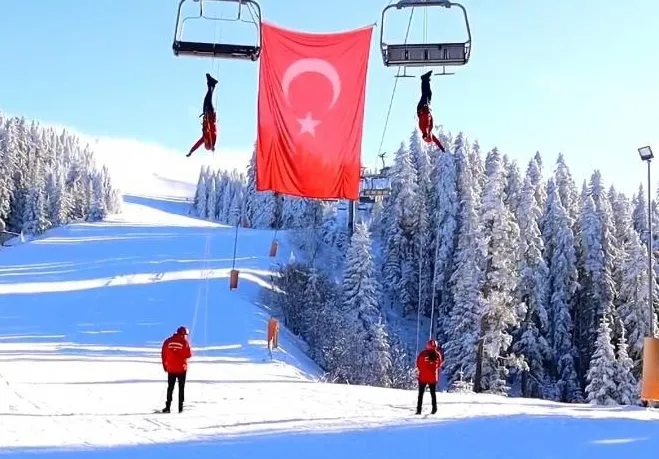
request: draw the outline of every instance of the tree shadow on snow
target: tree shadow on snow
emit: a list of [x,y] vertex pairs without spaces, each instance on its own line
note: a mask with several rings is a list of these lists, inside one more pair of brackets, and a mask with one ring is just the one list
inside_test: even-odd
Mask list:
[[480,459],[617,459],[624,458],[647,459],[655,458],[659,447],[658,422],[626,419],[584,419],[556,416],[528,416],[517,415],[497,418],[476,418],[431,422],[409,420],[412,425],[328,432],[314,431],[274,432],[210,438],[200,441],[106,448],[62,449],[5,449],[6,458],[33,452],[47,452],[52,458],[81,457],[96,459],[117,459],[143,457],[156,457],[160,459],[179,459],[183,457],[216,458],[246,458],[266,456],[272,459],[292,459],[312,457],[316,459],[357,458],[403,459],[409,457],[424,457],[428,455],[439,458]]

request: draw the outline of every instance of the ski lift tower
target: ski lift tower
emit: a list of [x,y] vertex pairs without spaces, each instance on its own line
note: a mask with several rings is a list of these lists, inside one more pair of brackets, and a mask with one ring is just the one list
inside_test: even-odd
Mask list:
[[[362,168],[360,188],[359,206],[372,206],[377,202],[381,202],[391,194],[390,177],[390,167],[385,166],[384,161],[384,153],[381,157],[383,165],[379,172],[367,172],[365,167]],[[350,201],[348,208],[348,225],[349,233],[351,236],[354,229],[355,206],[357,203]]]

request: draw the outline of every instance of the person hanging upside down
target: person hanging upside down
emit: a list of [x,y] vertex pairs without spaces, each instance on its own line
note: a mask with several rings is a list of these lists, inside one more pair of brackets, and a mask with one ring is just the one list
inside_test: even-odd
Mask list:
[[430,77],[433,71],[429,71],[421,76],[421,96],[417,106],[417,115],[419,119],[419,127],[421,131],[423,140],[427,142],[427,143],[434,142],[441,151],[445,151],[444,147],[438,138],[433,134],[433,118],[431,112],[430,106],[432,95],[430,84]]
[[204,99],[203,106],[202,121],[202,135],[198,141],[192,146],[186,157],[190,157],[194,151],[204,144],[206,150],[215,151],[215,146],[217,137],[216,124],[216,114],[212,102],[213,92],[218,81],[209,74],[206,74],[207,86],[207,91]]

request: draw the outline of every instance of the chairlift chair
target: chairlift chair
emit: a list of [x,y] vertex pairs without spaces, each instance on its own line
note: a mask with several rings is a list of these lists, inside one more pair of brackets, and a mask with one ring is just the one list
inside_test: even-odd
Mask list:
[[[262,18],[260,5],[255,0],[180,0],[178,9],[172,48],[175,56],[186,56],[235,59],[257,61],[261,52],[261,38]],[[229,43],[219,43],[192,41],[188,41],[183,38],[183,31],[186,20],[200,19],[216,21],[233,22],[239,21],[253,24],[257,29],[256,43],[252,45]],[[231,18],[222,18],[205,16],[203,1],[231,3],[238,3],[238,12],[236,16]],[[182,9],[184,4],[189,1],[199,4],[199,16],[182,17]],[[244,6],[251,18],[244,20]]]
[[[468,63],[470,56],[472,39],[469,22],[466,10],[463,5],[445,0],[403,0],[385,7],[382,14],[380,33],[380,41],[383,64],[388,67],[394,66],[406,68],[411,67],[435,67],[462,66]],[[384,40],[385,23],[385,17],[388,11],[394,8],[398,10],[410,8],[434,8],[432,7],[447,8],[456,7],[462,10],[468,38],[466,42],[408,44],[404,43],[389,44]]]

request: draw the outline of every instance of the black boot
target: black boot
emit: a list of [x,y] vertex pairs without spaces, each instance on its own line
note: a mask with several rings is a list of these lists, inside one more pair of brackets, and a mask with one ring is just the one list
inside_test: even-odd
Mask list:
[[219,81],[215,79],[208,73],[206,73],[207,85],[210,87],[214,87],[218,82]]
[[420,76],[422,77],[419,77],[423,80],[429,80],[433,72],[432,70],[431,70]]
[[181,403],[179,403],[178,410],[180,414],[183,410],[183,404]]
[[168,402],[165,407],[162,411],[162,413],[170,413],[170,405]]
[[437,411],[437,407],[435,406],[433,406],[431,413],[432,414],[436,414]]

